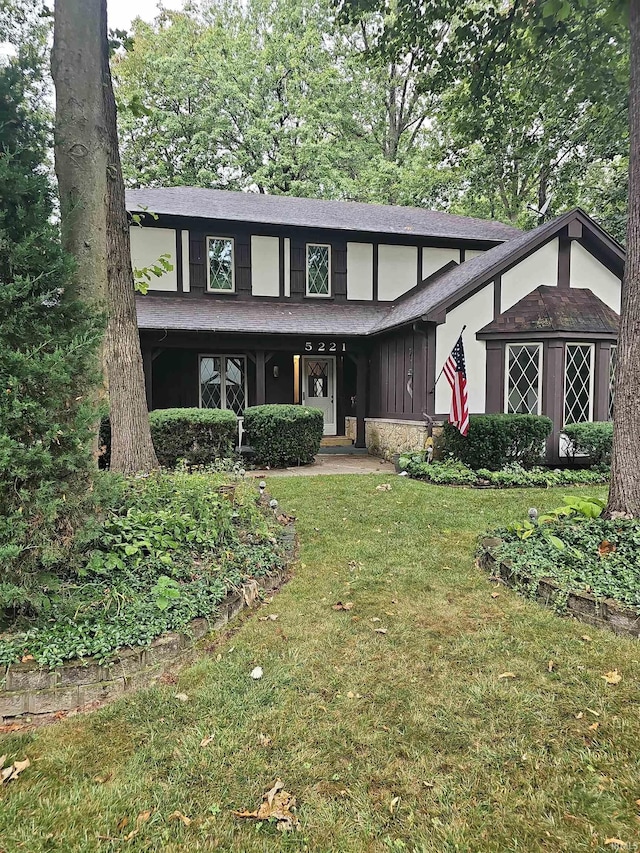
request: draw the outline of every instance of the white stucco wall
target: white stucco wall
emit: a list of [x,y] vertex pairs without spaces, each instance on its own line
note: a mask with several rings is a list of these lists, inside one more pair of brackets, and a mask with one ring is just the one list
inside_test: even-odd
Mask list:
[[373,244],[367,243],[347,242],[347,299],[356,300],[372,300],[373,296]]
[[280,292],[279,273],[279,241],[278,237],[259,236],[251,235],[251,268],[252,296],[263,296],[278,297]]
[[184,229],[181,233],[182,249],[182,264],[183,286],[183,291],[187,292],[190,291],[190,269],[189,264],[190,260],[189,247],[189,231]]
[[417,284],[417,246],[398,246],[381,244],[378,248],[378,298],[382,301],[392,301]]
[[285,297],[289,297],[291,292],[290,288],[291,280],[291,255],[290,238],[284,238],[284,293]]
[[485,250],[469,249],[465,249],[465,260],[469,260],[479,255],[484,254]]
[[543,246],[502,275],[501,296],[501,314],[518,302],[538,286],[557,286],[558,262],[558,252],[559,242],[556,238]]
[[620,314],[621,300],[621,280],[612,273],[596,258],[578,242],[574,240],[571,245],[570,278],[570,286],[578,288],[588,288],[603,302],[615,311]]
[[425,247],[422,250],[422,276],[424,280],[451,261],[460,262],[460,249]]
[[155,228],[133,225],[130,229],[130,234],[132,265],[139,269],[156,264],[160,256],[164,254],[170,255],[169,262],[175,266],[173,270],[164,274],[160,277],[152,276],[149,285],[149,290],[170,291],[177,291],[176,246],[176,233],[175,229]]
[[[436,377],[440,371],[454,346],[463,326],[467,326],[463,336],[467,374],[467,382],[469,411],[473,413],[483,413],[485,409],[486,363],[486,355],[485,342],[476,340],[476,332],[493,319],[494,284],[490,283],[447,314],[445,323],[436,328]],[[451,390],[445,378],[441,377],[436,387],[436,414],[443,414],[449,412],[451,400]]]

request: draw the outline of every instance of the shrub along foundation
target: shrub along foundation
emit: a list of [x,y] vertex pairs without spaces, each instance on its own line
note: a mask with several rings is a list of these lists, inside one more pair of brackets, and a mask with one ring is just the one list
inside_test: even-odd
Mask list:
[[[530,595],[543,605],[573,617],[585,623],[610,630],[619,635],[640,638],[640,613],[631,608],[625,607],[615,600],[607,598],[598,598],[586,592],[569,592],[551,578],[541,578]],[[481,541],[481,551],[478,561],[480,567],[490,572],[495,577],[499,578],[509,586],[517,590],[525,588],[531,591],[537,582],[525,573],[515,571],[508,561],[500,562],[491,552],[500,546],[502,540],[495,537],[487,537]]]

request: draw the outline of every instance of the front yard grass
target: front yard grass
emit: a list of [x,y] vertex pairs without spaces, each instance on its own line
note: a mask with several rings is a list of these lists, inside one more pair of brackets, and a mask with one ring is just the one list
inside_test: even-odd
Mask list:
[[[171,685],[160,686],[120,701],[92,715],[76,717],[44,730],[0,736],[0,750],[11,760],[29,756],[32,766],[0,791],[0,849],[3,853],[112,850],[153,851],[410,851],[414,853],[533,851],[613,851],[619,838],[627,851],[640,851],[638,747],[640,740],[638,643],[561,618],[505,588],[493,586],[472,561],[477,536],[486,529],[525,517],[528,507],[556,507],[567,490],[478,491],[437,487],[397,477],[338,476],[272,479],[268,485],[284,510],[298,514],[301,560],[293,579],[270,603]],[[301,832],[282,837],[272,826],[242,822],[230,814],[233,809],[254,809],[277,777],[298,798]],[[136,816],[154,810],[128,843],[121,840],[136,828]],[[608,685],[602,675],[615,669],[623,676],[619,684]],[[332,609],[337,601],[354,603],[348,612]],[[257,664],[265,671],[257,682],[248,675]],[[192,820],[190,824],[169,817],[177,810]],[[604,496],[604,489],[591,487],[587,492]],[[390,481],[390,492],[375,488]]]

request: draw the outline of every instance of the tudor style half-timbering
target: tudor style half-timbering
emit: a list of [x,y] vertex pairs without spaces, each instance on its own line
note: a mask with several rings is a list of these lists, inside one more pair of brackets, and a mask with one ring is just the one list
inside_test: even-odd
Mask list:
[[137,298],[149,407],[188,406],[226,407],[240,415],[247,405],[264,402],[291,402],[323,408],[326,435],[352,434],[359,446],[367,444],[380,452],[400,450],[400,443],[421,440],[425,414],[445,419],[449,404],[448,385],[434,382],[463,325],[471,412],[544,412],[556,425],[548,446],[550,461],[562,455],[562,426],[570,421],[611,417],[611,387],[624,256],[620,247],[581,210],[572,211],[525,234],[503,224],[417,209],[256,195],[180,187],[130,191],[127,196],[131,212],[151,211],[140,226],[131,226],[133,265],[148,266],[162,254],[171,254],[174,271],[152,282],[149,294]]

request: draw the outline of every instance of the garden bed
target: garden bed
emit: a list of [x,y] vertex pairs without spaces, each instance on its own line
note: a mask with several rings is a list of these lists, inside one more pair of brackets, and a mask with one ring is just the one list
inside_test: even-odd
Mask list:
[[[588,623],[609,628],[617,633],[636,637],[640,636],[640,522],[630,519],[609,520],[581,515],[580,510],[597,512],[598,503],[589,499],[568,498],[566,506],[541,519],[539,523],[531,521],[500,529],[480,541],[479,563],[524,595]],[[569,509],[572,503],[577,509]]]
[[246,604],[254,604],[263,592],[280,584],[293,558],[294,541],[290,518],[274,513],[254,485],[241,479],[231,482],[221,476],[164,472],[147,478],[125,479],[103,474],[104,505],[100,517],[84,530],[70,549],[70,567],[58,573],[46,593],[46,604],[39,612],[18,612],[0,635],[0,665],[5,665],[4,689],[0,690],[0,717],[65,710],[147,682],[162,673],[162,665],[173,662],[213,625],[219,627]]
[[476,470],[458,461],[451,460],[427,462],[424,453],[402,454],[398,459],[397,466],[400,472],[404,472],[413,478],[435,484],[463,486],[474,488],[551,488],[557,486],[595,485],[608,483],[611,474],[608,469],[549,468],[541,467],[526,468],[517,463],[508,464],[498,471],[493,471],[481,468]]

